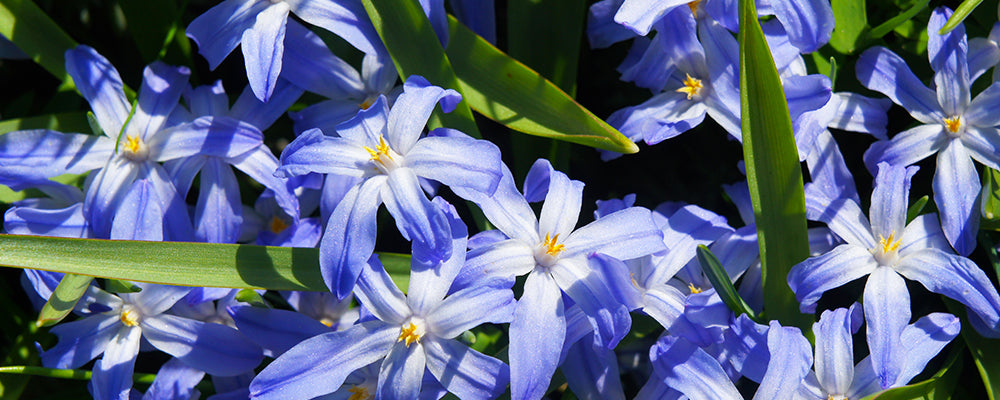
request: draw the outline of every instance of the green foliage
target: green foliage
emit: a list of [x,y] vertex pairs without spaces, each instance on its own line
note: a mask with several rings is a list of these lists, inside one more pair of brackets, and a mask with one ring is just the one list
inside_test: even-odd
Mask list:
[[790,116],[779,76],[757,17],[756,7],[752,1],[742,0],[740,4],[740,78],[743,145],[748,185],[752,199],[762,262],[765,310],[769,319],[776,319],[786,326],[796,326],[808,332],[812,321],[812,316],[799,313],[797,300],[785,280],[792,266],[808,257],[808,250],[803,183]]
[[943,27],[939,30],[939,34],[943,35],[949,32],[963,22],[982,1],[983,0],[964,0],[954,12]]
[[702,268],[712,285],[724,303],[738,316],[741,314],[746,314],[754,321],[760,323],[759,319],[755,313],[739,295],[732,283],[725,269],[709,248],[703,245],[699,245],[697,249],[697,257]]
[[59,322],[71,312],[79,300],[85,293],[93,279],[89,276],[66,274],[43,307],[38,318],[37,325],[41,327],[54,325]]

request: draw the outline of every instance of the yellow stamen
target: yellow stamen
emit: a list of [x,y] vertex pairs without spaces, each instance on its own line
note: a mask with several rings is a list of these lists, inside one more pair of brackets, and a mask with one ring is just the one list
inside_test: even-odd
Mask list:
[[380,134],[379,141],[379,145],[374,149],[364,146],[362,147],[371,155],[371,161],[374,161],[382,163],[381,157],[384,155],[386,157],[390,160],[392,160],[392,156],[390,154],[390,149],[388,145],[384,140],[384,139]]
[[349,390],[348,388],[348,392],[352,393],[348,400],[367,400],[371,398],[371,396],[367,389],[363,387],[353,386]]
[[565,244],[557,244],[559,234],[550,237],[550,233],[547,233],[545,238],[543,244],[546,248],[545,253],[551,256],[557,256],[565,248]]
[[693,77],[689,74],[686,74],[686,78],[683,82],[685,86],[680,88],[676,90],[676,92],[685,93],[687,94],[687,99],[690,100],[695,96],[699,95],[702,88],[703,88],[702,81]]
[[374,99],[370,98],[366,98],[363,102],[359,104],[359,107],[363,110],[367,110],[374,103]]
[[946,128],[952,133],[957,133],[961,127],[961,116],[957,116],[950,118],[945,118],[944,121]]
[[409,325],[403,328],[402,329],[397,341],[404,341],[407,347],[421,338],[421,333],[416,332],[418,328],[412,321]]
[[635,278],[634,273],[631,273],[630,276],[631,282],[635,288],[641,291],[642,289]]
[[328,327],[332,327],[332,326],[334,323],[334,321],[326,317],[324,317],[320,319],[319,322]]
[[698,14],[698,7],[701,1],[702,0],[696,0],[692,1],[687,4],[691,11],[694,17],[697,18]]
[[688,286],[689,289],[691,294],[697,294],[703,292],[703,289],[700,288],[695,286],[691,283],[689,283]]
[[131,153],[137,153],[140,151],[140,147],[142,143],[140,138],[138,136],[128,135],[127,134],[125,146],[127,151]]
[[901,241],[897,239],[894,239],[894,232],[892,232],[887,239],[879,235],[879,244],[881,247],[882,254],[886,254],[895,251],[900,247]]
[[120,321],[127,326],[133,327],[139,325],[140,317],[139,313],[131,309],[123,311],[120,315]]
[[276,216],[271,220],[270,228],[273,233],[280,233],[290,226],[282,219]]

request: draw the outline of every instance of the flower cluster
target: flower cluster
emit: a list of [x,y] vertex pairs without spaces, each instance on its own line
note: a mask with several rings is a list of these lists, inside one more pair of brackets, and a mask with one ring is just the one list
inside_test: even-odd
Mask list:
[[[799,159],[809,172],[804,191],[810,255],[781,277],[810,323],[795,326],[766,316],[764,280],[755,211],[746,181],[722,187],[743,221],[726,219],[733,211],[668,200],[648,209],[636,203],[661,201],[629,195],[597,202],[593,218],[583,217],[585,184],[562,171],[568,163],[540,158],[512,168],[507,140],[442,126],[442,117],[469,100],[459,90],[436,85],[419,75],[402,76],[362,2],[346,0],[225,0],[188,22],[185,33],[214,71],[240,46],[247,85],[232,102],[221,81],[195,85],[193,68],[156,61],[145,67],[137,93],[128,88],[112,63],[94,48],[82,44],[65,52],[65,71],[88,106],[92,133],[44,129],[12,130],[0,136],[0,184],[27,194],[7,207],[2,226],[7,234],[114,240],[189,242],[315,248],[324,292],[245,290],[106,280],[89,283],[67,321],[52,327],[37,346],[37,362],[47,370],[89,368],[89,392],[95,399],[189,399],[210,391],[215,399],[437,399],[449,394],[465,399],[543,399],[569,392],[583,399],[766,399],[858,399],[932,375],[944,363],[937,356],[959,336],[1000,338],[1000,295],[975,251],[978,243],[993,246],[980,221],[997,184],[977,171],[1000,167],[1000,83],[978,82],[1000,59],[997,37],[968,39],[964,26],[940,33],[953,11],[941,6],[928,14],[925,49],[934,78],[922,81],[899,53],[879,45],[860,51],[852,70],[867,93],[835,92],[831,75],[816,73],[817,51],[830,41],[836,19],[828,1],[772,0],[759,5],[760,23],[782,83]],[[590,6],[586,29],[591,47],[627,49],[619,78],[651,92],[645,100],[610,113],[606,122],[634,142],[671,147],[685,131],[725,131],[737,147],[742,143],[739,22],[734,1],[601,0]],[[451,1],[450,10],[488,42],[497,43],[493,1]],[[23,284],[36,309],[66,293],[61,273],[25,269]],[[454,39],[443,0],[422,2],[428,25],[445,48]],[[935,213],[910,206],[923,174],[931,178]],[[833,135],[846,131],[862,133],[868,151],[843,154]],[[942,295],[950,313],[918,303],[916,293]],[[918,124],[888,121],[893,103],[905,109]],[[601,150],[610,169],[629,156]],[[135,379],[149,364],[159,369],[152,382]],[[936,164],[913,165],[936,153]],[[852,173],[848,159],[868,168]]]

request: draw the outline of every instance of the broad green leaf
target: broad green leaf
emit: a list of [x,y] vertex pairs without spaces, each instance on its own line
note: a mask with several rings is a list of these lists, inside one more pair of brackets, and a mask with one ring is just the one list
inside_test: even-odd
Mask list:
[[137,293],[142,291],[142,288],[135,284],[131,282],[121,280],[113,279],[106,279],[105,281],[104,290],[113,293],[123,294],[128,293]]
[[991,168],[986,168],[983,178],[982,189],[982,216],[988,220],[1000,220],[1000,172]]
[[623,153],[635,153],[639,149],[633,142],[578,103],[555,85],[521,63],[504,53],[449,16],[450,40],[447,50],[448,57],[461,82],[465,98],[477,112],[514,130],[533,135],[547,137]]
[[866,4],[865,0],[832,0],[831,3],[833,12],[835,19],[835,27],[829,43],[835,50],[843,54],[847,54],[854,53],[862,39],[862,37],[869,28],[867,22]]
[[90,124],[89,126],[86,112],[72,112],[68,113],[52,114],[26,118],[11,119],[0,121],[0,134],[21,130],[38,129],[46,129],[64,132],[85,133],[90,132]]
[[725,269],[717,258],[707,246],[699,245],[697,249],[697,257],[703,271],[722,300],[736,315],[745,314],[756,322],[760,322],[754,312],[738,294],[729,277]]
[[59,79],[66,79],[64,56],[65,51],[76,46],[76,42],[30,0],[0,0],[0,33],[16,45],[33,60]]
[[[322,279],[318,265],[318,249],[229,244],[130,241],[117,241],[94,239],[76,239],[18,235],[0,235],[0,266],[37,269],[106,278],[174,285],[286,290],[329,291]],[[410,267],[409,256],[401,254],[381,254],[380,258],[387,271],[399,287],[405,290],[408,284]]]
[[69,314],[76,305],[78,301],[85,293],[93,279],[93,277],[81,275],[65,274],[40,312],[37,322],[38,327],[51,326],[59,322]]
[[1000,348],[1000,339],[992,339],[984,338],[970,326],[967,316],[967,309],[961,304],[953,300],[941,297],[950,312],[960,318],[962,323],[961,336],[973,359],[985,388],[988,398],[994,400],[1000,392],[1000,354],[995,350]]
[[956,347],[950,353],[942,368],[932,377],[924,381],[883,391],[866,397],[861,400],[899,400],[922,399],[944,400],[951,399],[957,380],[960,376],[963,368],[961,347]]
[[[415,0],[362,0],[372,22],[394,61],[400,76],[404,79],[410,75],[421,75],[433,84],[446,88],[451,88],[462,92],[462,88],[442,47],[419,3]],[[459,103],[455,110],[446,114],[437,110],[429,123],[430,127],[443,126],[456,129],[475,137],[481,137],[467,101]]]
[[872,39],[879,39],[893,30],[897,27],[908,21],[928,6],[929,0],[920,0],[908,9],[887,21],[877,26],[870,31],[869,38]]
[[769,319],[776,319],[786,326],[796,326],[808,332],[814,317],[799,312],[799,304],[785,280],[792,266],[808,257],[808,250],[803,183],[789,112],[780,79],[759,22],[754,1],[740,0],[740,76],[743,146],[748,184],[752,199],[762,262],[765,310]]
[[161,50],[165,48],[176,32],[176,23],[179,13],[177,3],[172,1],[125,0],[118,0],[125,17],[128,31],[132,39],[136,44],[143,60],[148,63],[156,60],[161,57]]
[[983,0],[964,0],[959,6],[945,24],[939,31],[939,35],[945,35],[963,22],[982,1]]
[[908,223],[918,216],[921,215],[920,214],[928,203],[929,198],[926,194],[920,198],[912,205],[908,208],[907,215],[907,223]]
[[270,305],[266,302],[262,296],[255,291],[251,289],[240,289],[234,298],[237,301],[250,304],[251,306],[261,308],[270,308]]

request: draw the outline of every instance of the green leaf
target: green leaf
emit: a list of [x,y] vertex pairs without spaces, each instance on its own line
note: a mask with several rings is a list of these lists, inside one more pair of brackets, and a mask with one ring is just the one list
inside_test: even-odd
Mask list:
[[951,313],[959,317],[962,323],[961,336],[973,358],[989,399],[994,400],[1000,392],[1000,355],[996,350],[1000,344],[1000,339],[989,339],[983,337],[973,329],[968,320],[966,307],[956,301],[942,297],[945,305]]
[[85,293],[93,279],[89,276],[65,274],[59,284],[41,310],[36,324],[40,327],[55,325],[68,315],[76,305],[78,301]]
[[697,249],[697,257],[702,268],[712,285],[716,290],[722,300],[736,315],[745,314],[756,322],[760,323],[755,313],[739,295],[732,283],[725,269],[717,258],[707,246],[699,245]]
[[265,301],[263,297],[255,291],[251,289],[242,289],[238,291],[234,298],[235,300],[240,302],[247,303],[253,307],[264,308],[271,308],[269,304]]
[[835,27],[829,43],[835,50],[843,54],[847,54],[854,53],[863,36],[869,28],[867,21],[866,4],[865,0],[832,0],[831,3],[835,21]]
[[911,222],[915,218],[920,215],[920,214],[928,203],[929,198],[926,194],[920,198],[912,205],[908,208],[907,215],[907,223]]
[[748,184],[753,205],[760,249],[764,290],[766,294],[764,308],[769,318],[776,319],[786,326],[796,326],[808,332],[814,317],[799,312],[799,304],[786,282],[786,277],[792,266],[808,257],[808,250],[803,183],[790,117],[781,82],[759,22],[753,1],[740,0],[740,75],[743,146]]
[[[228,244],[128,241],[117,241],[94,239],[76,239],[18,235],[0,235],[0,266],[37,269],[115,279],[175,285],[284,290],[328,291],[320,273],[318,260],[319,254],[317,248],[297,248]],[[380,254],[381,261],[398,286],[405,290],[408,284],[410,267],[409,254]]]
[[[400,76],[404,79],[410,75],[421,75],[433,84],[446,88],[451,88],[462,92],[462,88],[442,47],[419,3],[414,0],[362,0],[372,22],[394,61]],[[459,103],[455,110],[446,114],[437,110],[428,125],[432,127],[444,126],[459,130],[474,137],[481,137],[467,101]]]
[[144,62],[148,63],[157,59],[170,33],[174,28],[174,23],[179,13],[176,2],[170,1],[123,0],[118,0],[126,19],[129,35],[136,44]]
[[[91,371],[83,370],[48,368],[33,366],[29,366],[18,365],[14,366],[0,366],[0,374],[10,374],[27,375],[66,379],[81,380],[90,380],[92,375]],[[151,384],[155,378],[156,374],[138,374],[133,374],[133,383],[146,384]]]
[[634,153],[638,151],[636,144],[582,106],[555,85],[521,63],[501,51],[449,16],[450,38],[447,54],[462,84],[462,92],[468,102],[477,112],[514,130],[533,135],[547,137],[623,153]]
[[939,35],[944,35],[951,31],[965,20],[971,13],[983,0],[964,0],[959,6],[945,24],[939,31]]
[[910,8],[887,21],[877,26],[870,31],[869,38],[872,39],[879,39],[893,30],[897,27],[908,21],[928,6],[929,0],[919,0]]
[[586,2],[582,0],[510,0],[507,5],[507,25],[518,29],[508,29],[508,54],[536,71],[572,96],[575,92],[578,60],[583,26],[586,16]]
[[113,279],[107,279],[105,282],[105,290],[112,293],[117,293],[121,294],[128,293],[137,293],[142,291],[142,288],[138,286],[131,282],[121,280]]
[[21,130],[38,129],[46,129],[64,132],[69,132],[86,133],[91,131],[86,112],[71,112],[69,113],[52,114],[33,117],[16,119],[11,119],[0,121],[0,134]]
[[1000,171],[988,167],[983,175],[982,194],[982,216],[988,220],[1000,220]]
[[899,400],[924,399],[945,400],[950,398],[963,368],[961,347],[956,347],[950,353],[942,368],[932,377],[924,381],[900,387],[889,389],[863,398],[862,400]]
[[64,54],[66,50],[76,47],[77,43],[30,0],[0,0],[0,33],[16,45],[33,60],[59,79],[66,80],[67,75],[65,69]]

